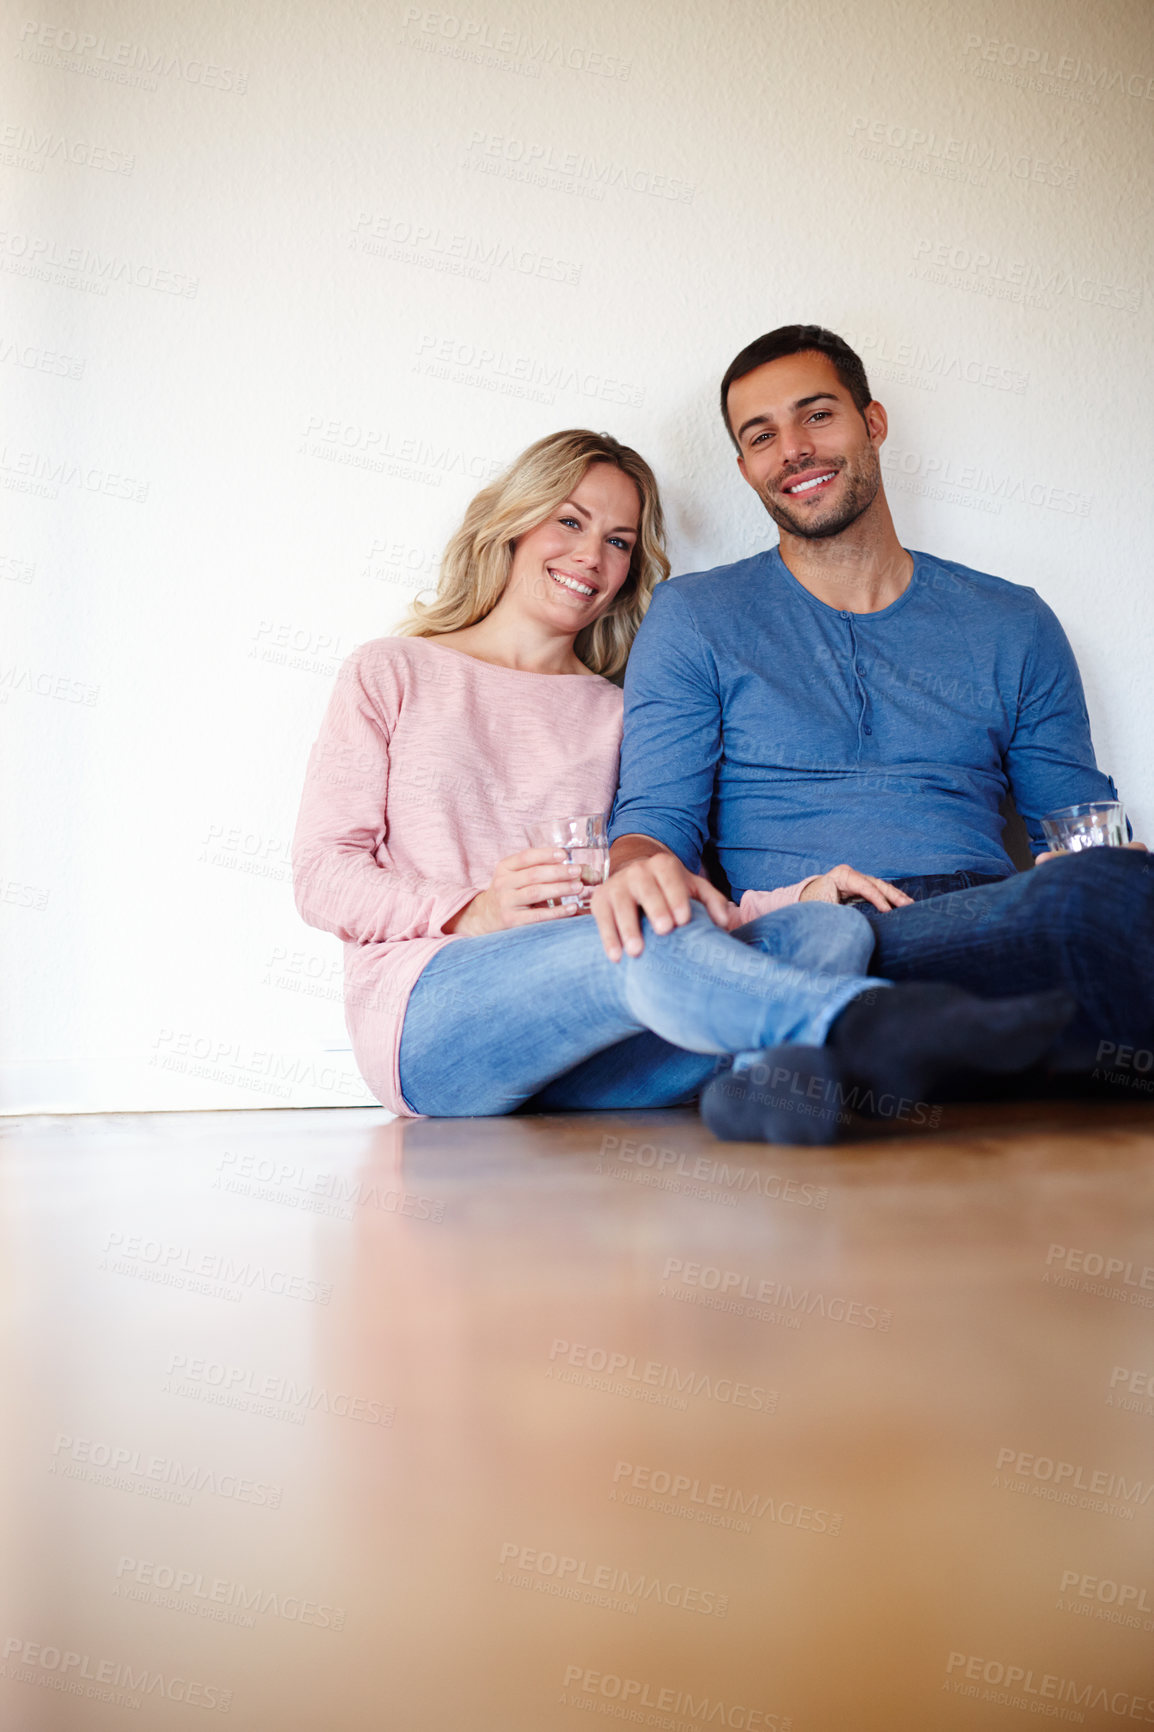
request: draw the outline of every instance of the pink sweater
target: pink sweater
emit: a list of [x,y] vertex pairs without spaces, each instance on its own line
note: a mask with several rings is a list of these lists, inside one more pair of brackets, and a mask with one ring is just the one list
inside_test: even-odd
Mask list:
[[[498,861],[529,846],[525,826],[545,817],[610,810],[616,786],[624,700],[618,687],[597,676],[534,674],[488,664],[426,638],[381,638],[359,646],[343,665],[309,763],[293,848],[295,896],[302,918],[344,940],[346,1022],[360,1072],[381,1103],[399,1115],[412,1112],[399,1093],[398,1056],[405,1009],[413,984],[431,957],[444,945],[469,939],[445,933],[443,926],[489,883]],[[746,893],[733,924],[797,900],[801,884],[769,893]]]

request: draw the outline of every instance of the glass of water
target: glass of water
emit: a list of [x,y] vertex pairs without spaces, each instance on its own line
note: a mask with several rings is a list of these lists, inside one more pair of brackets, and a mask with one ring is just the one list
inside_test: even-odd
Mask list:
[[1109,846],[1119,847],[1125,845],[1127,825],[1124,810],[1120,802],[1097,802],[1080,804],[1061,809],[1045,816],[1042,821],[1045,836],[1050,850],[1064,852],[1077,852],[1090,847]]
[[[609,869],[609,842],[607,832],[607,812],[588,815],[552,818],[528,825],[527,833],[531,847],[564,849],[568,863],[581,867],[580,885],[575,882],[573,894],[560,897],[560,905],[588,909],[594,888],[606,879]],[[551,907],[559,905],[551,899],[545,904]]]

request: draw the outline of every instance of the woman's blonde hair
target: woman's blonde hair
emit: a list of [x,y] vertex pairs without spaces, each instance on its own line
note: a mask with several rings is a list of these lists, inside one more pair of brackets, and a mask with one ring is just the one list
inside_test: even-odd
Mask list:
[[664,550],[664,520],[655,476],[640,454],[607,434],[568,429],[540,439],[521,454],[500,477],[477,494],[468,507],[463,522],[446,547],[433,601],[415,601],[395,634],[430,637],[465,628],[485,617],[500,599],[509,578],[515,540],[544,521],[571,494],[593,463],[613,464],[635,483],[641,500],[639,527],[627,577],[607,613],[577,635],[573,651],[594,672],[609,676],[623,668],[656,584],[668,577],[670,566]]

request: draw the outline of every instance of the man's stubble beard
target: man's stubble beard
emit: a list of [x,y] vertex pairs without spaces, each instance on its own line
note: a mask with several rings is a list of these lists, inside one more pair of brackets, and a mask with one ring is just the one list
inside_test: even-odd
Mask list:
[[814,540],[834,537],[852,525],[872,504],[881,487],[881,467],[877,450],[871,445],[856,470],[849,470],[845,464],[839,465],[840,473],[847,478],[846,494],[841,506],[830,517],[811,520],[795,517],[766,487],[759,495],[768,513],[780,529],[803,539]]

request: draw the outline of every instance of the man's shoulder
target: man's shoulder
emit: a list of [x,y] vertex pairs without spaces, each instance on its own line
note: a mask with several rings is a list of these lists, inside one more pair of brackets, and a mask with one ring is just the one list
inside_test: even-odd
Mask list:
[[711,611],[715,606],[727,607],[735,596],[747,591],[763,591],[772,580],[778,563],[774,549],[759,552],[744,559],[671,577],[655,591],[655,598],[665,596],[667,606],[674,598],[695,613]]
[[1041,599],[1032,587],[932,554],[911,549],[919,582],[923,590],[945,597],[954,596],[961,604],[968,601],[987,609],[992,605],[999,606],[1007,612],[1031,616],[1041,604]]

